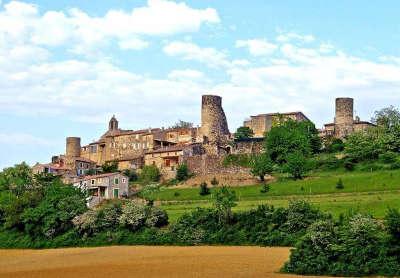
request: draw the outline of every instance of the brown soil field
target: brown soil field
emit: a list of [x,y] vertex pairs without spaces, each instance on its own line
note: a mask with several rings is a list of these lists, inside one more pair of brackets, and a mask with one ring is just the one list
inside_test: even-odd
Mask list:
[[159,247],[137,246],[114,246],[112,247],[53,249],[39,250],[0,250],[0,277],[76,277],[80,278],[89,277],[197,277],[216,277],[220,278],[227,277],[297,277],[277,273],[289,256],[289,248],[238,247]]

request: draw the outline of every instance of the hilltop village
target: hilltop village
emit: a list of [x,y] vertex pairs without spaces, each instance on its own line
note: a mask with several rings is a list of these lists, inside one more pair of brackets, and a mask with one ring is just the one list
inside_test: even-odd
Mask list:
[[[62,176],[65,181],[80,187],[91,187],[96,189],[98,194],[108,197],[120,197],[128,194],[128,178],[119,173],[92,175],[87,175],[91,170],[95,170],[109,161],[117,161],[119,170],[132,169],[139,171],[145,165],[153,165],[159,168],[163,180],[175,178],[177,166],[184,163],[188,166],[190,172],[198,175],[223,172],[221,161],[227,154],[254,154],[262,151],[264,134],[280,121],[290,119],[297,121],[312,121],[301,112],[271,113],[252,116],[242,124],[253,131],[254,136],[245,140],[235,140],[233,134],[229,131],[226,116],[222,107],[222,97],[214,95],[203,95],[201,105],[201,127],[152,128],[140,130],[124,130],[119,127],[119,123],[115,116],[110,119],[107,130],[98,140],[87,145],[81,146],[81,137],[66,137],[66,154],[53,156],[50,163],[44,164],[38,163],[32,167],[35,173],[50,173]],[[321,137],[343,138],[354,132],[362,131],[374,124],[354,117],[354,100],[350,98],[336,98],[334,122],[325,124],[319,132]]]

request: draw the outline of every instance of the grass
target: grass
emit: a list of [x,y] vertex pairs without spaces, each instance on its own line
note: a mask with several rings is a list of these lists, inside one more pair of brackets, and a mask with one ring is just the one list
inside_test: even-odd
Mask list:
[[[365,172],[356,171],[352,172],[339,171],[323,172],[314,173],[306,179],[297,181],[282,177],[270,184],[270,191],[267,193],[260,193],[261,185],[256,185],[240,187],[234,187],[239,200],[235,210],[246,210],[257,207],[258,205],[267,203],[276,206],[287,206],[290,200],[295,199],[306,199],[324,211],[329,212],[336,216],[342,213],[346,213],[350,210],[371,214],[379,218],[383,217],[388,207],[400,208],[400,170],[385,171]],[[199,188],[184,188],[186,189],[163,188],[158,192],[154,193],[153,198],[161,202],[163,208],[167,210],[171,221],[175,221],[182,214],[198,207],[211,207],[212,192],[216,189],[211,187],[211,194],[206,196],[199,196]],[[344,189],[340,190],[336,189],[336,184],[340,177],[343,181]]]

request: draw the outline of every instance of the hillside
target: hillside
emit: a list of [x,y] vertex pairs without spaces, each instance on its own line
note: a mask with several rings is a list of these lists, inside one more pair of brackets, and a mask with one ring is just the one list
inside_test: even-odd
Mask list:
[[[290,200],[297,199],[305,199],[314,204],[324,211],[329,212],[338,217],[340,213],[346,213],[351,210],[367,213],[379,218],[383,217],[388,207],[400,208],[400,170],[382,170],[370,172],[357,171],[351,172],[340,170],[336,171],[314,172],[304,179],[295,181],[282,176],[275,181],[269,184],[270,188],[269,192],[265,193],[260,193],[262,185],[255,185],[234,187],[239,200],[235,210],[246,210],[257,207],[258,205],[267,203],[276,206],[286,206]],[[211,194],[204,196],[199,195],[199,187],[187,188],[163,187],[157,192],[152,194],[153,199],[160,202],[162,207],[167,210],[171,220],[174,220],[184,213],[197,207],[207,207],[211,206],[211,202],[212,194],[215,189],[210,186]],[[339,179],[343,179],[344,189],[336,189],[336,185]]]

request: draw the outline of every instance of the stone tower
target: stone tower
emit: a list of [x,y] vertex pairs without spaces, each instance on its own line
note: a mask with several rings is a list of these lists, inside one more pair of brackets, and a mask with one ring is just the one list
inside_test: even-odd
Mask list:
[[340,138],[345,138],[345,137],[353,132],[354,116],[354,112],[353,108],[354,104],[354,100],[351,98],[337,98],[336,101],[335,124],[335,137]]
[[205,144],[209,144],[215,151],[209,151],[217,154],[219,153],[218,149],[225,143],[230,135],[226,118],[225,114],[222,107],[222,99],[220,96],[210,95],[202,95],[201,120],[201,126],[200,133],[203,140]]
[[118,130],[118,121],[115,117],[115,115],[113,115],[109,122],[109,130],[112,131]]
[[72,158],[74,157],[78,157],[80,156],[81,146],[81,138],[79,137],[67,137],[66,140],[66,157]]

